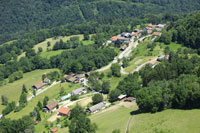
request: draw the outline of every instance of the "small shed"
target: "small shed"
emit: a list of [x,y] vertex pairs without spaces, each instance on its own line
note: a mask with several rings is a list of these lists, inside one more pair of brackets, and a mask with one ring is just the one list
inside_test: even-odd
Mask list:
[[119,98],[117,99],[121,100],[124,99],[127,95],[121,95],[117,97]]

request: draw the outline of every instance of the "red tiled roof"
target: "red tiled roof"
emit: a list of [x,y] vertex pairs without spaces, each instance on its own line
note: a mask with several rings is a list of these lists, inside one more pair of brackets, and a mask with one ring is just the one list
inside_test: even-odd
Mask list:
[[38,90],[39,89],[44,86],[43,82],[41,82],[34,85],[34,88],[35,86]]
[[154,32],[153,34],[154,36],[158,36],[162,33],[158,32]]
[[118,37],[117,36],[113,36],[112,39],[112,41],[117,41],[118,39]]
[[53,132],[54,133],[58,131],[58,128],[54,128],[50,130],[52,131],[50,132]]
[[58,112],[61,114],[68,115],[69,115],[70,109],[68,108],[63,107],[59,108]]
[[50,81],[47,77],[46,79],[45,77],[44,82],[49,82]]
[[65,78],[69,75],[64,75],[64,79]]

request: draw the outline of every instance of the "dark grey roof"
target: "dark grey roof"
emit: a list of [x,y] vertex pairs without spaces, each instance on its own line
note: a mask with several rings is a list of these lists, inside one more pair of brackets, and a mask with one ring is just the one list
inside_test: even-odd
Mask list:
[[83,87],[82,88],[78,88],[78,89],[72,91],[71,94],[73,95],[77,95],[86,89]]
[[105,103],[104,102],[100,102],[102,103],[99,103],[89,108],[90,112],[94,112],[100,110],[105,107]]

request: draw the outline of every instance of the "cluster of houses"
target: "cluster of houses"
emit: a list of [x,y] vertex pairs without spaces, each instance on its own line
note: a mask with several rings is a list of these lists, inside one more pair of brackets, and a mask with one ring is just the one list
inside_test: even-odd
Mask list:
[[117,40],[118,41],[121,43],[123,43],[123,44],[120,48],[121,51],[123,51],[127,48],[127,44],[129,44],[131,40],[132,39],[141,37],[143,31],[138,29],[134,30],[132,33],[126,32],[124,32],[116,36],[113,36],[110,42],[109,40],[108,43],[112,43],[115,44]]
[[31,87],[35,90],[42,89],[45,85],[50,83],[51,82],[50,79],[46,78],[44,80],[38,83],[37,83]]
[[77,83],[82,82],[83,81],[85,77],[89,77],[90,76],[90,72],[89,72],[85,74],[74,74],[68,75],[64,75],[64,78],[66,82]]
[[166,25],[164,24],[152,25],[154,24],[151,24],[147,25],[144,29],[145,32],[146,30],[148,34],[153,34],[155,36],[160,36],[161,34],[162,29],[165,28]]

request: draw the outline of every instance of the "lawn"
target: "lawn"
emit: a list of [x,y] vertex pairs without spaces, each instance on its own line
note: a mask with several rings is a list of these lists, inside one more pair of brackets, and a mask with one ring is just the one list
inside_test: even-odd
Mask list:
[[185,47],[180,44],[174,43],[176,42],[172,42],[168,45],[164,44],[165,43],[160,43],[163,48],[168,46],[170,49],[170,50],[176,52],[180,47],[183,51],[185,48],[187,47]]
[[129,66],[124,69],[125,72],[133,72],[137,67],[138,66],[152,59],[153,58],[155,57],[153,56],[139,56],[135,58],[129,62]]
[[56,50],[58,51],[54,51],[44,52],[39,55],[44,58],[50,59],[50,57],[61,54],[63,51],[67,51],[65,50]]
[[[78,36],[80,39],[81,41],[83,39],[83,35],[73,35],[71,36],[67,36],[61,37],[63,36],[49,38],[42,42],[35,45],[33,49],[35,49],[36,53],[37,52],[39,47],[40,47],[44,50],[42,51],[45,52],[47,51],[47,48],[49,48],[52,49],[54,45],[58,40],[59,42],[61,38],[64,42],[65,42],[71,38],[72,37]],[[22,53],[22,54],[18,56],[18,60],[19,59],[24,56],[25,56],[25,52]],[[47,42],[50,42],[52,44],[48,47],[47,47]]]
[[125,106],[117,104],[110,107],[109,108],[99,112],[90,116],[91,121],[97,124],[98,128],[97,133],[110,133],[114,130],[116,129],[120,129],[121,133],[123,133],[125,132],[128,121],[131,115],[129,114],[134,110],[136,110],[136,108],[135,106],[130,108],[125,107]]
[[50,100],[52,100],[58,97],[59,96],[59,92],[61,87],[65,87],[64,88],[66,92],[67,93],[71,92],[71,91],[80,87],[80,84],[64,83],[60,84],[58,84],[51,88],[50,88],[44,92],[34,98],[28,102],[28,104],[24,109],[19,112],[15,113],[14,112],[10,113],[7,117],[12,119],[16,119],[20,118],[25,115],[29,115],[30,112],[33,111],[34,107],[36,106],[38,101],[41,101],[42,102],[45,96],[48,96]]
[[[56,69],[46,69],[44,70],[37,70],[30,72],[24,74],[22,79],[16,81],[12,83],[9,83],[5,85],[0,87],[0,94],[3,95],[4,95],[9,98],[8,99],[9,102],[14,101],[18,102],[20,94],[21,94],[22,86],[24,83],[27,88],[27,89],[31,89],[33,84],[40,82],[42,79],[42,74],[47,73],[51,71],[58,70]],[[0,105],[0,112],[6,107],[1,105]]]
[[200,110],[195,109],[193,110],[175,110],[169,109],[171,110],[167,110],[153,114],[148,113],[140,114],[136,115],[131,122],[130,127],[131,125],[131,133],[153,133],[157,132],[161,133],[199,133],[200,129]]

